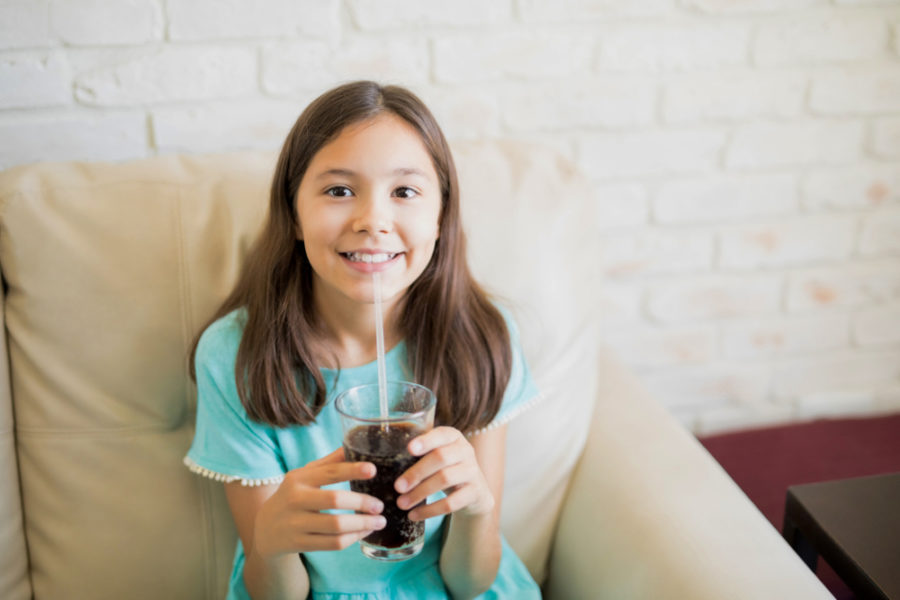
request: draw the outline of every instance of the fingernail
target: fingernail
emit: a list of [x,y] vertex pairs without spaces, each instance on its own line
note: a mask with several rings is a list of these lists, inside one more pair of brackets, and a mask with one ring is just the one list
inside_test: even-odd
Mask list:
[[417,512],[415,511],[410,511],[407,516],[409,520],[413,521],[417,521],[419,520],[419,516]]
[[383,517],[378,517],[375,521],[375,529],[378,530],[383,529],[386,525],[386,519]]
[[421,447],[422,447],[420,443],[414,441],[409,444],[409,449],[412,454],[417,454],[421,451]]
[[377,500],[373,500],[368,502],[368,512],[375,513],[379,513],[383,512],[384,506],[382,502]]
[[403,496],[402,496],[397,499],[397,506],[402,509],[406,509],[408,507],[409,503],[407,498]]
[[408,485],[406,481],[401,478],[396,480],[395,484],[395,488],[398,492],[403,493],[407,490]]

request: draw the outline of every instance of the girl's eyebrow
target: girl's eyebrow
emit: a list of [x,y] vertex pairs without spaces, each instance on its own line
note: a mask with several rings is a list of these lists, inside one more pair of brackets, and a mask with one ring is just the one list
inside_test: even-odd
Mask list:
[[[356,172],[349,169],[339,168],[331,168],[318,173],[315,177],[315,179],[323,179],[334,176],[351,178],[357,176]],[[400,167],[392,171],[390,175],[397,176],[404,176],[413,175],[427,178],[427,174],[423,170],[412,167]]]
[[332,176],[353,177],[356,175],[354,171],[348,169],[336,168],[332,168],[321,172],[316,175],[315,179],[322,179],[327,178]]

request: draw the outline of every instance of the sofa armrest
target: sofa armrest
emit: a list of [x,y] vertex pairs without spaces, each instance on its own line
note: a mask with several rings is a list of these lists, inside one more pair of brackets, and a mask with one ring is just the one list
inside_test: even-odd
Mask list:
[[28,562],[24,532],[24,525],[16,450],[8,350],[5,323],[5,302],[4,293],[0,289],[0,479],[3,483],[0,487],[0,521],[3,525],[0,529],[0,565],[4,565],[0,572],[0,598],[12,600],[24,600],[33,596],[28,573]]
[[578,598],[597,597],[623,599],[766,599],[770,598],[825,599],[833,597],[783,540],[779,534],[692,435],[664,410],[626,370],[605,354],[599,366],[600,390],[592,421],[590,435],[564,503],[554,541],[546,590],[548,598]]

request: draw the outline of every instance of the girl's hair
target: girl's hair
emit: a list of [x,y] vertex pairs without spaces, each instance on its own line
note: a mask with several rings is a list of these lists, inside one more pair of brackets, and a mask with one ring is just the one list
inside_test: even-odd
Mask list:
[[[278,160],[271,189],[269,213],[264,228],[249,253],[235,287],[208,324],[238,308],[246,308],[246,319],[234,369],[238,393],[250,419],[281,427],[312,422],[326,401],[324,380],[314,360],[312,341],[322,332],[312,296],[313,272],[301,240],[297,239],[296,193],[313,156],[347,126],[384,114],[396,115],[417,130],[433,161],[439,179],[442,196],[438,237],[433,254],[424,271],[407,290],[400,306],[399,329],[406,343],[414,380],[432,389],[437,396],[436,423],[468,431],[485,426],[498,412],[511,371],[512,353],[509,334],[503,317],[471,275],[466,260],[466,240],[461,226],[458,181],[450,149],[433,115],[416,95],[403,88],[362,81],[342,85],[318,97],[303,111],[287,137]],[[199,335],[191,350],[191,376],[195,378],[194,363]]]

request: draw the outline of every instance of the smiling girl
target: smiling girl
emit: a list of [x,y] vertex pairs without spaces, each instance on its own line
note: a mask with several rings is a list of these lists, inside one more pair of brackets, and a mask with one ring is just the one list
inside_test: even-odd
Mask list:
[[[287,138],[275,170],[267,221],[234,289],[194,345],[191,368],[199,390],[196,434],[185,462],[193,471],[221,480],[239,536],[229,588],[229,598],[325,598],[329,599],[426,598],[539,598],[539,589],[499,532],[507,421],[537,394],[521,352],[511,317],[487,297],[469,273],[460,218],[458,184],[450,150],[433,116],[417,97],[400,87],[358,81],[324,93],[302,113]],[[406,510],[429,498],[408,515],[426,523],[425,549],[405,562],[389,563],[367,559],[356,546],[360,539],[384,526],[383,506],[377,498],[350,491],[348,481],[374,477],[374,464],[347,461],[341,448],[342,432],[333,399],[346,388],[376,381],[373,273],[378,271],[383,283],[387,379],[413,381],[431,388],[437,396],[435,428],[409,442],[408,451],[419,460],[395,481],[399,508]]]

